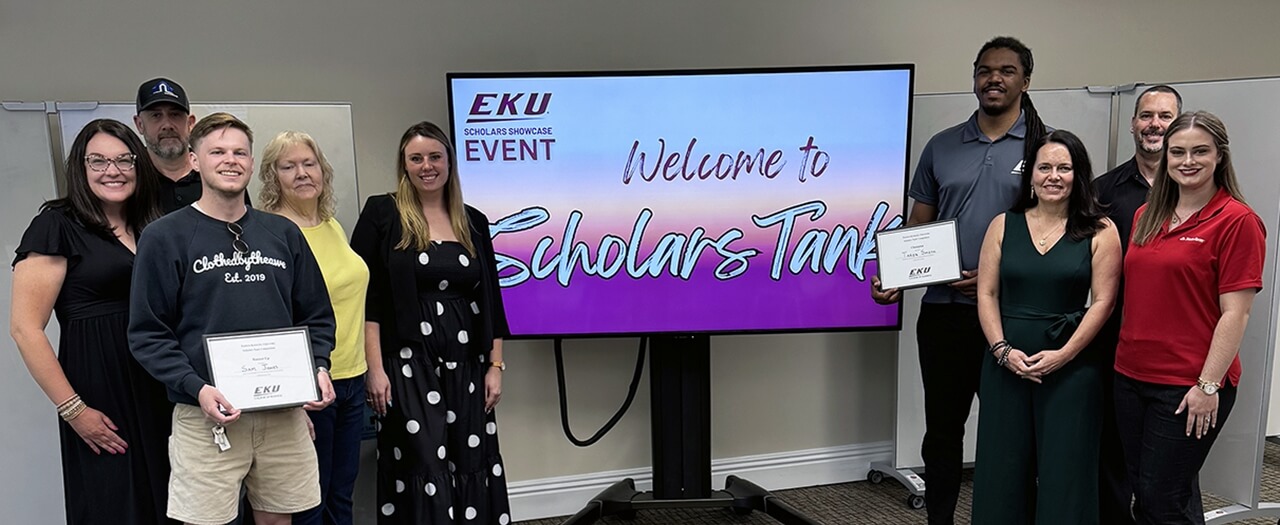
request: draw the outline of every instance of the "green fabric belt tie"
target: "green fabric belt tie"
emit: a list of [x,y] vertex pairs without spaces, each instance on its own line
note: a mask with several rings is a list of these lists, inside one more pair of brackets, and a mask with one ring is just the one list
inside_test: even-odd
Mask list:
[[1001,305],[1003,316],[1011,318],[1029,320],[1052,320],[1052,324],[1046,329],[1045,333],[1051,340],[1056,341],[1066,332],[1073,331],[1078,327],[1088,309],[1082,309],[1071,312],[1061,313],[1047,312],[1037,308],[1021,305]]

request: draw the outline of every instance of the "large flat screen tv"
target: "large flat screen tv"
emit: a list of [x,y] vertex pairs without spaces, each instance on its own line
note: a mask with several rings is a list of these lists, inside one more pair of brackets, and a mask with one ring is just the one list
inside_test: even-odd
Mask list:
[[452,73],[448,75],[451,126],[465,200],[489,216],[508,319],[515,338],[701,333],[713,334],[898,329],[902,320],[899,307],[874,304],[869,295],[870,277],[876,273],[874,231],[901,226],[905,201],[914,67],[910,65],[732,70],[523,73]]

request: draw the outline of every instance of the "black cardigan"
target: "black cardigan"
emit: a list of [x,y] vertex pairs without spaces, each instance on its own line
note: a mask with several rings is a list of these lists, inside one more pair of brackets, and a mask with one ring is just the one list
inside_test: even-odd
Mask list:
[[[383,352],[396,352],[403,346],[421,350],[422,338],[418,328],[420,321],[419,295],[414,273],[419,253],[414,250],[398,250],[394,247],[400,240],[402,230],[393,194],[372,196],[367,200],[352,234],[351,245],[354,251],[363,258],[370,272],[366,306],[366,321],[380,323],[380,339]],[[495,339],[510,336],[499,287],[492,239],[488,233],[489,221],[484,214],[472,207],[466,206],[471,228],[471,238],[481,270],[480,290],[478,305],[483,315],[480,338],[475,339],[475,347],[487,357]]]

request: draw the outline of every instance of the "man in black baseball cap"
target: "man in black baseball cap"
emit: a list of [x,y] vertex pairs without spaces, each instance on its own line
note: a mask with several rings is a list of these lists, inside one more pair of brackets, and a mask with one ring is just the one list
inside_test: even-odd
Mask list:
[[198,174],[192,170],[187,145],[189,134],[197,119],[189,111],[190,105],[185,91],[181,85],[167,78],[156,78],[142,83],[138,89],[136,100],[137,113],[134,117],[135,126],[144,139],[153,164],[164,175],[160,180],[160,205],[163,212],[167,213],[192,203],[199,199],[202,193],[202,185]]
[[189,114],[189,103],[184,90],[180,84],[166,78],[155,78],[140,85],[137,96],[137,114],[158,104],[165,103],[176,106],[184,112]]
[[[193,169],[188,151],[188,138],[197,118],[190,114],[190,105],[184,88],[176,82],[167,78],[160,77],[146,81],[139,86],[136,99],[137,113],[134,118],[135,126],[144,139],[153,164],[163,176],[159,181],[159,203],[162,211],[166,214],[195,202],[202,196],[203,188],[199,174]],[[246,204],[250,204],[247,191],[245,195]]]

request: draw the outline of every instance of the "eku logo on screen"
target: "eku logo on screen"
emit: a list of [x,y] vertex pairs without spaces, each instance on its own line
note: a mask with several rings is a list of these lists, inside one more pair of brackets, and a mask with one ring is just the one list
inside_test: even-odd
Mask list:
[[478,93],[471,106],[466,123],[485,123],[519,121],[541,119],[547,110],[553,93]]
[[462,158],[467,162],[523,162],[552,160],[556,140],[553,127],[547,122],[526,122],[545,119],[553,93],[525,92],[511,93],[476,93],[461,133],[463,137],[460,146]]

